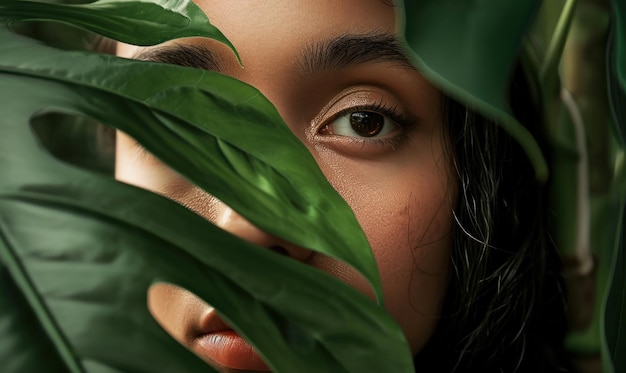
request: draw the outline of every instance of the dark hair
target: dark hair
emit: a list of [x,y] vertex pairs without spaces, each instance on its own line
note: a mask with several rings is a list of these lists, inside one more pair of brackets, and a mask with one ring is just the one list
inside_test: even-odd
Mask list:
[[[564,295],[560,275],[560,259],[548,232],[548,216],[544,186],[535,181],[534,170],[521,148],[499,125],[446,97],[444,104],[448,136],[459,189],[459,196],[454,212],[456,223],[451,257],[452,269],[441,318],[433,337],[414,359],[417,371],[448,372],[522,372],[565,371],[562,350],[563,339],[566,328]],[[523,72],[518,67],[511,89],[511,104],[517,118],[540,139],[540,115],[531,101]]]

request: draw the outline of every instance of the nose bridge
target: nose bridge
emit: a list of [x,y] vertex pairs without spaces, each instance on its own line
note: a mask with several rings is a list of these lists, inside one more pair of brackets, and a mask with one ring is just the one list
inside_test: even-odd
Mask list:
[[312,251],[290,243],[278,237],[268,233],[260,229],[228,206],[224,204],[218,209],[215,224],[226,231],[256,245],[267,248],[272,250],[289,256],[296,260],[303,261],[307,261],[311,255]]

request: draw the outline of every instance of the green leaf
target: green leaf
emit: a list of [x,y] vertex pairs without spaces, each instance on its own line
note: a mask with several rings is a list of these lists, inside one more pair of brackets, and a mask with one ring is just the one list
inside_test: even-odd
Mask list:
[[568,260],[573,270],[579,273],[589,273],[593,267],[593,255],[591,251],[590,233],[591,227],[591,197],[589,193],[590,173],[589,169],[590,159],[583,113],[573,96],[566,91],[559,96],[560,102],[552,102],[552,109],[554,113],[550,118],[554,121],[545,129],[551,145],[551,169],[550,204],[555,212],[552,225],[552,235],[561,255]]
[[[626,214],[626,204],[617,220],[616,238],[612,252],[610,252],[609,261],[610,270],[606,279],[606,295],[601,304],[601,311],[603,315],[602,321],[603,343],[603,365],[608,371],[623,372],[626,368],[626,357],[623,352],[626,348],[626,241],[624,238],[626,230],[626,221],[624,217]],[[623,198],[621,203],[624,205]]]
[[56,21],[70,24],[112,39],[135,45],[155,45],[173,39],[185,37],[206,37],[214,39],[227,45],[237,54],[234,47],[220,31],[210,24],[209,20],[202,10],[190,0],[152,0],[148,1],[136,0],[99,0],[85,4],[58,4],[21,0],[3,0],[0,4],[0,23],[8,23],[28,21]]
[[[14,305],[2,308],[2,318],[20,311],[30,315],[38,308],[49,310],[50,316],[42,317],[41,312],[29,321],[37,325],[40,321],[55,324],[63,333],[63,338],[54,338],[54,348],[80,365],[68,369],[53,359],[45,362],[50,366],[40,370],[27,369],[17,366],[7,372],[42,371],[103,371],[117,371],[122,372],[193,371],[208,370],[207,366],[167,335],[148,314],[146,307],[145,282],[139,282],[131,269],[142,270],[137,261],[123,262],[130,255],[123,252],[127,248],[113,235],[100,236],[107,233],[87,217],[83,219],[75,207],[70,206],[67,218],[50,208],[50,200],[42,206],[29,206],[27,202],[11,200],[10,189],[4,185],[0,194],[0,234],[6,238],[0,247],[0,256],[15,258],[8,265],[11,277],[28,279],[18,287],[22,294],[33,294],[44,299],[42,305],[31,304],[31,309]],[[20,354],[31,355],[38,354],[44,342],[50,333],[33,331],[28,345],[3,345],[2,349],[9,362],[20,360]],[[8,330],[2,339],[21,340],[27,338],[30,327]],[[117,245],[118,256],[103,251],[102,247]],[[4,159],[0,167],[3,172],[17,165]],[[40,344],[29,345],[34,340]],[[29,364],[34,365],[39,357]],[[11,138],[13,133],[5,132]]]
[[[66,372],[70,370],[59,354],[51,340],[47,336],[42,326],[5,266],[3,261],[0,261],[0,335],[2,335],[2,343],[0,343],[0,359],[3,371],[8,373],[45,371],[50,372]],[[0,238],[0,248],[4,244]]]
[[626,91],[626,3],[618,0],[611,0],[611,5],[614,23],[615,23],[615,40],[614,40],[616,47],[615,64],[617,76],[622,87],[622,89]]
[[611,35],[608,46],[608,54],[607,58],[608,70],[608,82],[609,95],[614,122],[615,136],[622,148],[626,148],[626,35],[626,6],[624,2],[612,1],[611,6],[612,6],[613,24],[611,30]]
[[[603,324],[603,366],[612,366],[615,372],[621,372],[626,370],[626,357],[623,352],[626,348],[626,206],[625,198],[626,192],[626,164],[623,151],[617,163],[614,183],[619,202],[622,207],[619,216],[615,238],[615,245],[611,256],[607,256],[611,267],[606,286],[607,291],[606,298],[602,300]],[[609,40],[607,63],[609,96],[615,132],[615,137],[622,149],[626,148],[626,5],[623,1],[611,0],[612,20],[611,36]]]
[[537,143],[530,133],[514,117],[507,102],[509,81],[526,32],[532,20],[539,2],[535,0],[508,2],[497,0],[471,1],[463,0],[426,0],[424,1],[406,1],[406,26],[405,33],[408,45],[413,52],[414,63],[421,73],[447,94],[486,116],[495,118],[511,136],[519,142],[534,165],[538,180],[546,180],[548,172],[547,164]]
[[[576,8],[577,0],[566,0],[560,12],[558,20],[552,33],[543,63],[541,67],[540,78],[543,84],[544,90],[551,93],[558,90],[559,74],[559,68],[568,35],[571,27],[571,23],[574,17],[574,11]],[[558,5],[552,2],[551,6]]]
[[[375,265],[366,240],[348,206],[325,180],[308,151],[289,131],[272,105],[255,89],[233,79],[204,71],[83,53],[60,52],[0,32],[0,81],[3,106],[0,166],[3,177],[0,183],[0,215],[3,219],[3,236],[12,236],[3,253],[21,258],[11,269],[13,276],[31,276],[69,339],[77,353],[85,367],[131,371],[197,371],[200,362],[169,338],[152,319],[144,306],[147,287],[155,281],[165,281],[187,288],[218,308],[242,335],[250,339],[277,371],[362,371],[366,369],[404,371],[412,369],[411,355],[401,330],[381,308],[348,286],[316,270],[258,248],[233,237],[169,200],[61,165],[46,158],[34,142],[27,122],[34,113],[56,112],[85,115],[125,130],[152,152],[262,228],[300,244],[343,259],[361,269],[381,292]],[[306,343],[293,341],[291,335],[299,335]],[[120,338],[128,341],[124,348],[117,347]],[[243,127],[250,136],[239,136]]]
[[[0,251],[18,258],[19,265],[11,268],[12,274],[28,276],[42,295],[85,366],[137,372],[199,371],[201,363],[166,335],[151,317],[146,308],[146,290],[152,283],[161,281],[178,285],[191,291],[218,309],[235,328],[258,348],[276,372],[381,371],[408,372],[412,370],[412,357],[402,331],[384,310],[355,289],[318,270],[265,249],[256,247],[220,229],[181,206],[163,197],[61,164],[47,156],[35,141],[27,123],[2,119],[3,136],[0,140],[0,171],[5,177],[0,182],[0,234],[11,238]],[[24,86],[25,77],[2,76],[2,85],[11,89]],[[24,113],[31,105],[13,105],[13,111]],[[61,90],[55,90],[59,96],[67,95]],[[35,93],[32,101],[42,98]]]
[[[22,105],[28,105],[30,112],[61,106],[65,111],[83,114],[122,130],[137,140],[148,150],[174,169],[230,206],[260,228],[294,243],[344,261],[360,271],[370,283],[381,301],[382,293],[376,263],[367,240],[350,208],[327,181],[309,152],[287,127],[274,107],[254,88],[229,77],[212,72],[154,63],[141,62],[94,54],[61,51],[18,40],[3,32],[0,36],[0,53],[5,56],[0,63],[0,73],[24,77],[22,84],[13,90],[5,89],[0,96],[8,108],[15,99]],[[247,136],[240,136],[244,127]],[[27,76],[38,79],[31,82]]]
[[626,369],[626,356],[622,353],[626,348],[626,157],[623,151],[617,157],[614,188],[617,202],[613,205],[616,211],[615,218],[610,220],[615,224],[613,245],[608,247],[612,250],[607,252],[608,262],[608,272],[605,277],[605,296],[601,303],[602,341],[602,361],[603,367],[607,367],[607,371],[621,372]]

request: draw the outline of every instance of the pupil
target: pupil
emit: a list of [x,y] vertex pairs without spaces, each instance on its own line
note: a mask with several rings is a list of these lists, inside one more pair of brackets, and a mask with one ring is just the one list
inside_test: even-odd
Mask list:
[[359,135],[365,137],[371,137],[376,135],[383,129],[384,123],[384,116],[378,113],[372,112],[355,112],[350,114],[350,123],[353,130]]

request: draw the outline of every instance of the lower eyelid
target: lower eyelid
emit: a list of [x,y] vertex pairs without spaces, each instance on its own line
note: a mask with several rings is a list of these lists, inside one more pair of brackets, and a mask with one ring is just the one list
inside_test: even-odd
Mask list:
[[367,158],[378,156],[395,151],[406,142],[410,141],[410,137],[407,131],[403,130],[399,130],[394,134],[390,136],[369,138],[365,137],[360,137],[336,135],[332,134],[322,135],[318,138],[319,142],[329,148],[336,152],[352,156]]
[[397,135],[388,137],[368,139],[357,139],[362,144],[360,144],[362,151],[375,155],[382,154],[389,152],[393,152],[399,148],[402,144],[408,141],[409,137],[403,132],[399,132]]

